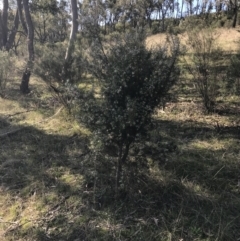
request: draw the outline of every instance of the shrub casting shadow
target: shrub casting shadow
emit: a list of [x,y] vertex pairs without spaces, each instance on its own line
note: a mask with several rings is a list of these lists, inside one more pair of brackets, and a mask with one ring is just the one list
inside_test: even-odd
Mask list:
[[[226,190],[235,182],[238,174],[235,165],[227,164],[223,171],[215,175],[221,167],[216,157],[208,162],[203,161],[205,150],[194,149],[182,151],[178,148],[178,140],[184,137],[184,133],[188,127],[179,127],[179,123],[169,122],[158,123],[158,128],[165,131],[165,135],[157,137],[162,143],[174,141],[176,147],[164,153],[168,159],[173,154],[179,155],[179,161],[177,159],[161,162],[161,157],[157,159],[157,154],[162,150],[153,145],[156,140],[148,139],[149,145],[143,148],[143,158],[153,157],[155,163],[149,164],[150,169],[162,171],[164,176],[152,175],[147,167],[139,167],[138,172],[129,172],[129,186],[118,201],[114,202],[110,182],[114,179],[109,172],[104,174],[100,179],[104,184],[98,183],[96,193],[101,194],[97,200],[92,183],[91,174],[94,169],[89,161],[92,157],[88,149],[88,140],[80,136],[71,136],[51,135],[32,127],[27,127],[20,131],[0,139],[1,154],[0,163],[0,180],[2,189],[5,195],[9,195],[13,198],[20,197],[24,202],[35,195],[47,209],[31,228],[24,230],[24,226],[19,226],[6,236],[14,233],[15,237],[24,238],[41,241],[46,240],[119,240],[119,236],[123,240],[147,240],[156,241],[168,231],[176,241],[181,238],[188,241],[198,238],[213,240],[237,240],[239,236],[240,217],[235,214],[240,211],[239,196],[233,189]],[[187,141],[197,138],[204,138],[202,127],[191,130],[195,133],[188,136]],[[193,187],[187,185],[184,181],[189,181],[193,186],[196,184],[205,191],[199,192]],[[10,123],[0,118],[1,127],[7,127]],[[172,131],[174,126],[178,126],[179,135],[175,141],[176,131]],[[72,175],[80,175],[84,178],[71,180]],[[68,172],[70,180],[66,182],[63,176]],[[212,156],[219,156],[221,151],[213,151]],[[105,226],[107,219],[111,220],[109,226]],[[48,195],[52,195],[54,199],[48,199]],[[214,131],[207,128],[203,131],[210,131]],[[130,159],[135,154],[131,152]],[[104,166],[102,170],[108,170]],[[106,183],[110,183],[108,189]],[[153,150],[157,153],[152,155]]]

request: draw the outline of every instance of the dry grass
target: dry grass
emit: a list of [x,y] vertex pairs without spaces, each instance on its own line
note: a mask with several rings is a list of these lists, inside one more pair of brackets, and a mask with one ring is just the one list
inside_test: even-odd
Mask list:
[[[216,33],[220,36],[217,38],[217,42],[221,48],[225,51],[230,53],[238,51],[239,49],[240,30],[239,28],[233,29],[221,28],[217,28]],[[149,47],[157,45],[162,45],[166,40],[166,34],[162,33],[160,34],[153,35],[147,38],[147,46]],[[178,36],[182,45],[187,45],[188,36],[187,33],[182,33],[184,34],[179,34]]]

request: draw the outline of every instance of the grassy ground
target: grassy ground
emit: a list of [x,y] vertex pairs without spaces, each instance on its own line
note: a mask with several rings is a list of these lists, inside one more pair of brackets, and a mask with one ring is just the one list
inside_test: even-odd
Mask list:
[[[28,95],[24,96],[19,93],[18,79],[8,84],[4,99],[0,100],[0,239],[4,241],[28,240],[32,241],[59,240],[80,241],[106,240],[181,241],[240,240],[240,185],[239,181],[240,159],[240,98],[236,96],[226,96],[218,99],[219,114],[207,115],[203,113],[200,102],[190,84],[177,88],[175,99],[168,103],[164,111],[159,110],[154,117],[154,122],[148,136],[142,143],[137,143],[131,152],[130,158],[138,163],[136,167],[125,170],[126,174],[127,192],[121,193],[121,199],[115,202],[113,197],[114,177],[110,176],[112,166],[105,160],[96,164],[98,160],[89,150],[89,131],[85,129],[72,118],[68,116],[66,111],[44,83],[35,77],[31,77],[32,92]],[[96,181],[96,165],[101,174]],[[158,39],[158,35],[151,38]]]

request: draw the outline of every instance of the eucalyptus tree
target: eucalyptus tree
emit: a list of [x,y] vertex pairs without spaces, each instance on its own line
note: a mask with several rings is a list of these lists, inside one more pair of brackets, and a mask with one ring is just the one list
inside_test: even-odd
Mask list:
[[3,7],[2,14],[0,14],[0,22],[1,36],[0,34],[1,40],[0,47],[8,51],[12,48],[15,37],[18,29],[19,21],[19,13],[18,9],[10,9],[8,0],[4,0],[3,3]]
[[27,27],[28,32],[27,39],[28,55],[29,55],[28,59],[29,63],[32,63],[34,60],[34,28],[31,15],[29,8],[29,0],[22,0],[23,2],[23,7],[25,15],[25,16]]
[[2,33],[2,46],[5,47],[7,42],[8,34],[8,12],[9,4],[8,0],[3,0],[3,7],[1,23]]
[[152,0],[142,0],[138,2],[138,6],[140,15],[140,23],[139,23],[143,28],[146,24],[147,23],[150,29],[152,26],[152,17],[151,19],[152,14],[154,11],[154,1]]
[[165,20],[167,17],[167,15],[169,11],[172,6],[172,1],[170,0],[164,0],[166,1],[159,0],[155,0],[155,4],[154,2],[155,9],[158,15],[159,24],[159,28],[161,24],[162,31],[165,31],[166,26],[165,25]]
[[109,26],[109,31],[115,31],[115,27],[118,22],[119,22],[123,12],[123,8],[121,4],[118,4],[118,1],[114,0],[110,0],[106,2],[106,9],[107,15],[106,13],[107,19],[106,25],[105,27]]
[[64,41],[66,39],[67,35],[69,15],[67,11],[67,5],[66,1],[61,1],[53,0],[49,1],[43,0],[33,0],[31,4],[31,11],[34,24],[35,38],[36,42],[43,44],[47,42],[55,43]]
[[26,68],[23,73],[21,82],[20,87],[21,92],[25,94],[29,93],[29,85],[30,77],[34,62],[35,57],[34,54],[34,28],[31,15],[29,8],[29,0],[22,0],[25,16],[27,28],[27,40],[28,58],[28,62]]
[[77,0],[71,0],[71,20],[72,22],[71,27],[71,31],[65,57],[64,61],[64,65],[62,71],[62,78],[66,80],[63,81],[66,81],[67,69],[69,64],[69,60],[74,49],[74,41],[75,41],[78,30],[78,7]]
[[188,4],[188,14],[191,15],[193,14],[193,0],[185,0]]
[[8,39],[6,45],[6,50],[9,51],[13,46],[14,41],[18,30],[19,24],[19,10],[17,9],[16,11],[12,28],[9,34],[8,35]]
[[127,22],[128,21],[130,22],[130,26],[134,28],[136,28],[138,25],[138,23],[140,19],[140,11],[139,6],[137,2],[138,1],[126,0],[125,5],[126,6],[125,9],[127,18]]
[[17,0],[17,6],[19,15],[19,19],[21,23],[23,30],[26,36],[27,36],[28,32],[28,31],[25,19],[23,13],[22,8],[23,10],[22,1],[23,0]]
[[235,1],[230,0],[230,3],[232,7],[233,11],[233,16],[234,14],[233,20],[232,27],[235,28],[237,23],[238,14],[238,10],[239,6],[238,7],[239,3],[238,5],[238,0],[233,0]]

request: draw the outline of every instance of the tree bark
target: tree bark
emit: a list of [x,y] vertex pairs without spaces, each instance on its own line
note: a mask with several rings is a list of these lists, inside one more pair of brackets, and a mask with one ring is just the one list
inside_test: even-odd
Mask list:
[[19,12],[17,8],[16,14],[14,20],[14,24],[10,34],[8,38],[8,40],[6,44],[6,50],[9,51],[13,46],[13,45],[15,38],[18,28],[19,24]]
[[237,23],[238,9],[238,0],[235,0],[234,3],[234,9],[233,7],[234,17],[232,27],[235,28]]
[[131,142],[127,142],[125,145],[125,149],[124,147],[124,143],[120,144],[119,149],[118,159],[116,168],[116,172],[115,187],[115,198],[116,200],[119,196],[119,189],[120,177],[122,173],[122,168],[123,164],[125,164],[129,153],[129,149],[131,144]]
[[22,0],[17,0],[17,4],[19,15],[19,19],[23,28],[25,34],[27,35],[28,33],[28,31],[26,23],[23,15],[22,8]]
[[34,31],[33,24],[31,16],[29,9],[29,1],[27,0],[23,0],[23,7],[25,15],[27,26],[27,41],[28,53],[29,55],[27,67],[23,74],[22,79],[21,86],[20,84],[20,89],[22,92],[22,93],[26,94],[30,92],[29,88],[29,84],[31,72],[32,66],[33,68],[34,56],[34,42],[33,44],[34,38]]
[[190,11],[190,15],[194,14],[193,13],[193,1],[191,0],[189,0]]
[[2,15],[0,10],[0,51],[2,48],[2,44],[3,46],[2,39],[2,30],[3,26],[2,21]]
[[116,171],[115,186],[115,199],[117,199],[119,195],[119,186],[120,178],[122,171],[122,158],[123,144],[121,144],[119,148],[118,160],[117,161]]
[[182,1],[181,10],[181,18],[180,16],[181,20],[183,17],[183,13],[184,1]]
[[2,21],[2,46],[5,47],[7,43],[8,35],[8,9],[9,7],[8,0],[4,0],[3,3],[2,19],[1,23]]
[[72,19],[72,23],[70,36],[67,49],[66,52],[63,69],[63,78],[67,77],[66,76],[68,64],[69,60],[74,49],[74,42],[76,38],[76,36],[78,29],[78,15],[77,0],[71,0]]
[[25,16],[27,24],[27,28],[28,32],[27,41],[29,57],[29,61],[31,64],[34,60],[34,46],[33,42],[34,38],[34,30],[31,15],[29,10],[29,6],[28,2],[30,1],[26,0],[23,0],[23,6],[25,14]]
[[22,79],[21,86],[20,84],[20,89],[23,94],[28,94],[30,92],[29,87],[29,82],[31,73],[29,69],[26,68],[26,69],[23,74]]

